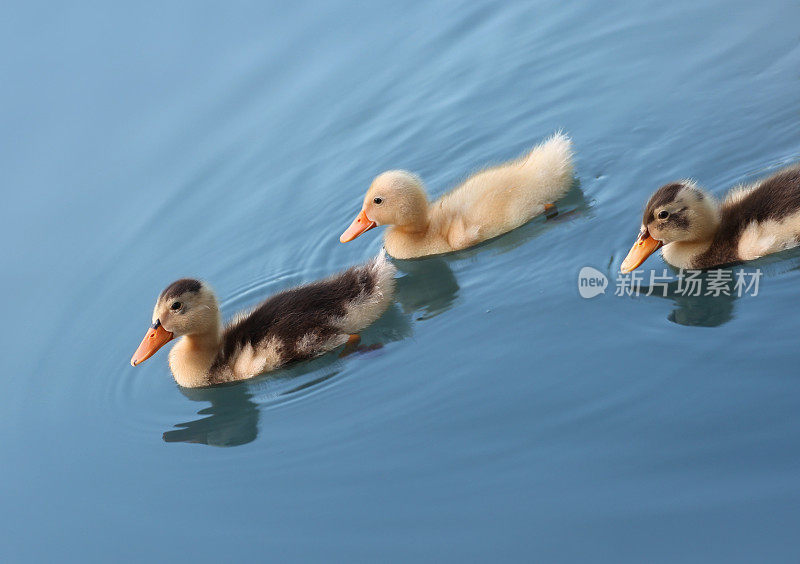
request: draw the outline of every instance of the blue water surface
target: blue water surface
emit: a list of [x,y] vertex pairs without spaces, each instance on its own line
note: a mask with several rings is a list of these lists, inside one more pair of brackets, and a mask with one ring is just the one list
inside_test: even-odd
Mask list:
[[[796,0],[677,2],[201,2],[85,3],[5,2],[0,9],[0,176],[3,190],[0,220],[3,307],[0,412],[0,550],[4,561],[286,561],[787,562],[800,560],[800,390],[797,319],[800,252],[748,265],[764,271],[757,297],[615,296],[616,272],[638,229],[642,207],[650,192],[665,182],[691,176],[717,194],[800,158],[800,5]],[[181,390],[170,377],[164,351],[138,368],[127,363],[148,326],[155,297],[166,284],[181,276],[203,277],[217,289],[226,317],[289,285],[312,280],[376,254],[381,244],[378,229],[344,246],[337,238],[353,218],[372,176],[390,167],[414,170],[439,195],[478,167],[514,157],[561,127],[575,139],[577,181],[555,220],[539,220],[474,250],[418,261],[399,261],[398,301],[363,337],[382,349],[341,359],[331,354],[245,383],[213,389]],[[582,300],[576,282],[583,266],[592,266],[611,278],[605,294]],[[645,276],[666,266],[655,256],[644,265]]]

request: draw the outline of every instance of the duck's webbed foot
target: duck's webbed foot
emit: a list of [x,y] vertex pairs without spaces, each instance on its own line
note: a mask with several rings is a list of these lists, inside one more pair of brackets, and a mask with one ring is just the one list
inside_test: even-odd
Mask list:
[[356,334],[350,334],[345,344],[342,352],[340,353],[339,358],[345,357],[355,352],[359,349],[359,344],[361,340],[360,335]]
[[559,212],[557,206],[554,204],[544,204],[544,214],[547,219],[551,219],[557,216]]
[[383,343],[375,343],[368,345],[361,345],[360,343],[361,339],[359,335],[355,334],[351,334],[345,344],[342,352],[340,353],[339,358],[343,358],[357,352],[360,353],[368,352],[380,349],[383,347]]

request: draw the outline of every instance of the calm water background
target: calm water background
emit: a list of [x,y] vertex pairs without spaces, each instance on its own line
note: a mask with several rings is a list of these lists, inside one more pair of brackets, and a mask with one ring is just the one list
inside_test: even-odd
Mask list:
[[[800,4],[796,2],[703,2],[370,3],[65,5],[16,2],[0,7],[0,150],[3,307],[0,412],[0,546],[5,560],[286,559],[396,560],[412,559],[648,562],[800,560],[800,389],[797,318],[800,252],[761,262],[764,274],[757,298],[691,300],[613,297],[614,273],[635,235],[644,201],[660,183],[691,175],[716,193],[800,158]],[[572,134],[577,152],[577,184],[556,221],[538,221],[478,249],[443,258],[401,263],[398,303],[363,338],[384,348],[341,360],[333,354],[238,386],[182,392],[170,377],[164,352],[134,370],[127,361],[147,328],[154,299],[165,284],[182,275],[205,277],[219,290],[226,316],[284,287],[319,277],[375,254],[381,246],[377,231],[342,246],[337,237],[353,218],[372,175],[395,166],[415,170],[437,195],[485,163],[511,158],[560,127]],[[612,289],[591,301],[578,297],[577,272],[589,264],[612,276]],[[665,267],[655,256],[644,272]]]

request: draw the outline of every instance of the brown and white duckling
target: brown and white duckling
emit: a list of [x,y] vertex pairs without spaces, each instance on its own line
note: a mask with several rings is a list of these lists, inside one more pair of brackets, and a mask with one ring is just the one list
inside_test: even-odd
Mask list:
[[153,323],[131,360],[132,366],[141,363],[174,338],[181,338],[169,353],[169,364],[177,384],[186,387],[198,387],[247,379],[280,367],[292,361],[314,357],[346,344],[352,348],[359,342],[357,333],[378,319],[388,307],[394,294],[396,270],[384,253],[364,265],[353,267],[329,278],[283,291],[269,298],[250,311],[239,315],[223,328],[218,301],[212,289],[204,282],[193,279],[181,279],[168,286],[158,297],[152,318]]
[[420,177],[406,171],[396,170],[384,172],[374,179],[366,194],[361,211],[339,240],[344,243],[379,225],[390,225],[385,235],[384,247],[391,256],[402,259],[445,253],[466,248],[513,230],[553,207],[554,202],[566,194],[572,183],[572,152],[570,139],[562,133],[558,133],[520,158],[476,173],[450,192],[430,203]]
[[734,187],[721,204],[712,196],[688,180],[665,185],[657,190],[646,205],[639,236],[621,266],[621,271],[626,274],[637,268],[653,253],[663,246],[662,255],[666,262],[678,268],[701,269],[754,259],[797,246],[800,242],[800,165],[795,165],[749,185]]

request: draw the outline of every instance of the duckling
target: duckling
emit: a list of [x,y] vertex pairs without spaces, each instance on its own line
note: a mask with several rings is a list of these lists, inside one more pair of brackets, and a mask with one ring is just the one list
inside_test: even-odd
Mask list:
[[571,186],[573,171],[571,141],[567,136],[559,132],[520,158],[480,171],[434,202],[430,203],[421,179],[413,173],[401,170],[391,170],[378,175],[371,183],[358,216],[340,238],[341,243],[348,242],[378,225],[390,225],[385,234],[384,247],[391,256],[400,259],[414,258],[460,250],[503,234],[524,224],[540,214],[555,210],[554,202],[564,196]]
[[343,345],[350,351],[357,346],[359,339],[357,333],[376,321],[388,307],[394,294],[396,269],[383,252],[371,262],[350,269],[326,279],[286,290],[272,296],[249,312],[240,314],[223,328],[218,300],[207,282],[187,278],[171,283],[158,297],[152,317],[153,323],[130,361],[134,367],[149,358],[169,341],[181,338],[169,353],[169,364],[176,382],[183,387],[192,388],[242,380],[276,369],[290,362],[315,357]]
[[793,165],[755,183],[734,188],[721,204],[711,195],[688,179],[661,186],[646,204],[639,236],[621,266],[621,271],[626,274],[639,267],[650,255],[663,246],[662,255],[665,261],[677,268],[690,269],[702,269],[754,259],[797,246],[800,241],[800,165]]

